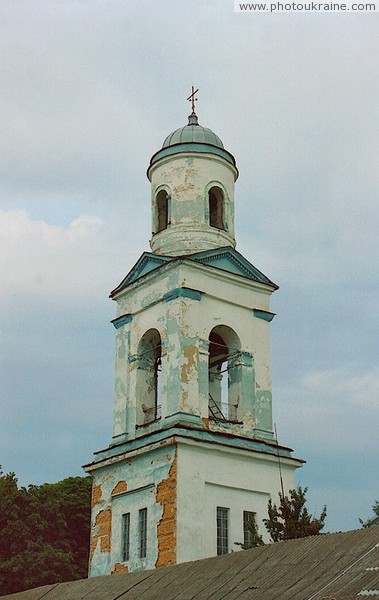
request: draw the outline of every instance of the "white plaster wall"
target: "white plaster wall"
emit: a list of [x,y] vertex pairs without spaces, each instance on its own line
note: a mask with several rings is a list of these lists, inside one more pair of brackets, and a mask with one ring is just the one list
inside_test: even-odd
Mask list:
[[[244,408],[245,434],[254,427],[268,432],[272,432],[271,395],[271,362],[269,336],[270,324],[253,316],[252,309],[269,310],[269,297],[271,290],[253,282],[196,265],[178,264],[146,279],[142,285],[131,286],[119,300],[118,316],[124,311],[132,314],[132,321],[117,330],[116,385],[114,436],[128,433],[129,439],[135,437],[135,403],[138,396],[136,356],[141,338],[148,329],[155,328],[159,331],[162,341],[161,408],[162,421],[168,415],[181,411],[208,418],[208,400],[207,345],[210,332],[216,325],[226,325],[234,330],[240,339],[242,351],[251,354],[253,358],[253,367],[243,367],[246,390],[255,387],[258,400],[255,406]],[[188,298],[178,298],[167,301],[163,300],[164,295],[177,287],[187,287],[204,292],[199,300]]]
[[[219,446],[191,444],[187,441],[178,445],[177,538],[177,562],[184,562],[216,555],[216,512],[217,506],[229,508],[230,542],[229,552],[240,550],[233,542],[243,542],[243,511],[248,510],[256,513],[259,530],[265,542],[269,542],[269,536],[261,519],[267,518],[267,504],[270,497],[277,503],[280,489],[280,477],[277,459],[243,450],[232,450]],[[281,459],[282,473],[285,493],[295,487],[294,479],[295,461]]]
[[193,262],[172,262],[161,268],[158,274],[153,271],[145,276],[143,280],[132,284],[117,297],[117,311],[116,316],[120,316],[126,313],[134,314],[162,300],[163,294],[177,287],[186,287],[198,290],[237,306],[243,306],[250,309],[254,308],[269,311],[269,299],[272,291],[263,285],[248,279],[216,269],[211,269],[201,264]]
[[[145,488],[140,487],[118,496],[112,498],[112,521],[111,552],[110,563],[113,569],[115,564],[123,562],[122,555],[122,515],[126,513],[130,513],[130,559],[125,564],[129,571],[142,570],[154,568],[158,553],[157,543],[156,528],[162,513],[162,509],[156,502],[156,486],[153,482],[149,487]],[[147,554],[146,558],[139,558],[139,533],[138,529],[139,517],[139,510],[147,507]],[[141,480],[143,477],[143,468],[141,468]]]
[[[159,189],[169,190],[170,200],[169,227],[152,237],[151,246],[154,253],[172,256],[229,245],[235,246],[234,231],[234,183],[237,176],[237,171],[228,161],[214,154],[197,153],[193,152],[185,155],[174,155],[163,159],[151,167],[149,172],[152,186],[152,229],[154,233],[155,221],[155,208],[154,203],[156,194]],[[225,231],[216,229],[209,226],[208,191],[214,184],[224,190],[225,204]]]
[[[162,517],[163,507],[156,500],[156,496],[158,485],[167,478],[175,456],[175,446],[163,446],[165,447],[133,452],[103,468],[87,469],[94,476],[94,486],[98,488],[98,501],[92,507],[92,524],[91,537],[97,540],[96,547],[90,565],[90,576],[109,574],[114,570],[116,564],[124,564],[130,571],[154,568],[158,557],[158,550],[157,527]],[[139,558],[138,515],[141,508],[147,508],[147,556],[143,559]],[[130,547],[130,560],[126,563],[122,563],[122,515],[126,513],[130,513],[131,518]],[[98,516],[105,511],[111,511],[110,543],[105,545],[110,547],[110,551],[103,550],[101,537],[109,533],[99,529]]]

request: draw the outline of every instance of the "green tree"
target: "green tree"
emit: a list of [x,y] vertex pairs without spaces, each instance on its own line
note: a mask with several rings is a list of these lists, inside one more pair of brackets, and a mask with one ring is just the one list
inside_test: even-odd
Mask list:
[[379,516],[379,501],[376,501],[372,507],[375,517],[373,517],[370,518],[365,521],[364,521],[361,519],[359,519],[359,521],[364,528],[370,527],[374,518],[378,516]]
[[30,500],[26,492],[25,488],[18,490],[17,479],[14,473],[3,474],[0,467],[0,564],[16,553],[21,548],[27,533],[27,527],[24,516],[29,513]]
[[15,592],[42,585],[87,577],[89,543],[91,488],[92,481],[90,477],[72,477],[59,482],[37,486],[31,485],[27,488],[18,488],[17,479],[14,473],[3,474],[0,470],[0,589],[3,594]]
[[253,517],[248,520],[247,527],[249,534],[250,541],[247,543],[235,542],[235,545],[240,546],[244,550],[265,545],[263,541],[262,537],[259,533],[258,525],[257,524],[256,519]]
[[263,520],[273,542],[304,537],[318,534],[323,528],[327,513],[325,505],[319,518],[313,517],[308,511],[305,505],[307,488],[302,489],[300,486],[296,489],[290,490],[288,496],[279,493],[280,502],[278,506],[270,499],[268,505],[268,519]]

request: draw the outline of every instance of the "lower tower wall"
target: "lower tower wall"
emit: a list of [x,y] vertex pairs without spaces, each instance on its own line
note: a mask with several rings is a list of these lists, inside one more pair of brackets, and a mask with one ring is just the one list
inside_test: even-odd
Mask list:
[[94,576],[122,572],[150,569],[176,563],[176,450],[175,446],[170,446],[128,457],[120,461],[103,467],[99,466],[92,472],[93,478],[90,559],[89,575]]

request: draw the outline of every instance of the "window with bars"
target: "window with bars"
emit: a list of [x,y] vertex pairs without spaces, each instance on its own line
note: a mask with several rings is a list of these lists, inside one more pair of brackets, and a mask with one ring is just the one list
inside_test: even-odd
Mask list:
[[125,562],[129,560],[130,556],[130,513],[122,514],[122,561]]
[[146,558],[147,552],[147,508],[139,509],[139,522],[138,526],[139,538],[139,558]]
[[229,512],[229,508],[221,507],[217,507],[217,555],[227,554],[229,550],[229,534],[228,530]]
[[251,546],[253,542],[253,527],[255,523],[256,519],[256,513],[251,511],[243,511],[243,526],[244,546],[247,547]]

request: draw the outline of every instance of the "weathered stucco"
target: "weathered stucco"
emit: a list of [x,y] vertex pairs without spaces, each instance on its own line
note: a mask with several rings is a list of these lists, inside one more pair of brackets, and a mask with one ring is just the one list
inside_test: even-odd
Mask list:
[[[234,231],[234,183],[238,172],[229,162],[218,156],[211,154],[193,154],[188,162],[188,157],[177,155],[163,159],[151,168],[150,172],[152,187],[152,227],[153,235],[151,243],[152,252],[169,256],[185,254],[191,252],[225,246],[235,246]],[[213,186],[218,186],[223,192],[225,203],[224,214],[225,230],[209,226],[208,190]],[[156,234],[157,229],[155,204],[157,192],[163,188],[169,191],[169,227]]]
[[122,563],[115,563],[115,564],[111,573],[112,574],[128,573],[129,571],[128,567]]
[[196,346],[190,345],[183,348],[183,355],[184,361],[181,367],[181,381],[184,383],[188,383],[191,376],[195,375],[197,376],[198,351]]
[[95,524],[92,532],[90,554],[90,559],[92,560],[95,551],[99,545],[100,553],[110,553],[111,543],[110,541],[111,537],[111,532],[112,516],[111,509],[109,508],[98,512],[95,519]]
[[[126,457],[120,462],[111,464],[94,473],[94,491],[92,509],[92,521],[90,567],[90,575],[94,576],[114,572],[121,572],[123,568],[132,571],[175,563],[175,547],[176,523],[175,519],[176,501],[176,470],[175,447],[166,445],[149,452],[147,448]],[[139,557],[139,511],[143,508],[147,508],[147,554],[145,558]],[[123,560],[123,549],[122,529],[123,515],[130,513],[130,556],[128,562]]]
[[119,481],[115,487],[113,489],[111,493],[113,497],[114,496],[118,494],[126,492],[128,488],[126,481],[122,480],[123,481]]
[[94,483],[93,482],[92,491],[92,506],[94,507],[101,502],[102,490],[101,485],[97,485]]
[[162,516],[157,528],[158,544],[158,557],[155,564],[156,568],[170,565],[176,563],[176,511],[177,479],[177,460],[175,458],[171,465],[168,477],[157,485],[156,501],[162,505],[163,509]]
[[[154,303],[141,310],[141,304],[146,295],[145,281],[124,291],[117,301],[122,304],[124,296],[128,296],[129,308],[135,307],[132,321],[127,322],[116,331],[123,349],[121,357],[117,353],[116,364],[116,394],[114,415],[114,435],[116,440],[131,439],[146,432],[142,403],[147,406],[145,393],[140,382],[148,380],[141,377],[138,349],[143,335],[154,325],[159,332],[162,348],[159,384],[159,421],[149,422],[148,429],[152,430],[164,426],[166,418],[180,412],[185,412],[205,419],[209,418],[208,411],[209,381],[208,374],[208,339],[210,331],[217,325],[232,329],[240,341],[241,353],[234,361],[234,368],[230,370],[229,392],[233,397],[232,403],[236,408],[236,420],[243,423],[242,427],[233,427],[233,434],[273,438],[272,423],[269,323],[253,315],[252,307],[257,306],[264,310],[268,308],[268,298],[272,290],[234,275],[176,262],[176,267],[156,274],[149,284]],[[185,283],[186,289],[201,290],[185,298],[182,294],[169,294],[173,290],[180,290]],[[153,397],[154,378],[151,372],[148,393]],[[217,423],[212,423],[212,428],[221,429]],[[261,401],[263,391],[265,395],[265,403]],[[135,428],[143,423],[143,429]]]

